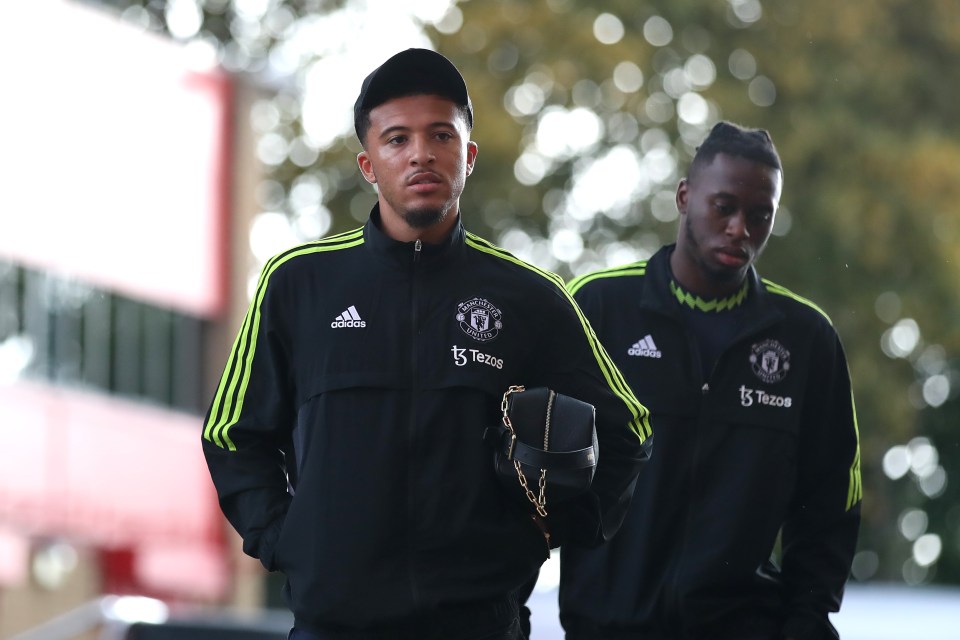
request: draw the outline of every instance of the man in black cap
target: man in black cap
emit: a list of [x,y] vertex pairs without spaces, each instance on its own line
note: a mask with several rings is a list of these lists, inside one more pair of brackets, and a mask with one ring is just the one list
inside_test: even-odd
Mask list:
[[[355,108],[355,128],[364,150],[357,157],[362,176],[377,188],[377,200],[364,227],[286,250],[267,262],[206,418],[202,444],[223,510],[243,538],[244,551],[287,578],[285,593],[295,617],[294,639],[521,639],[515,592],[549,555],[549,548],[568,540],[592,545],[613,535],[623,518],[651,434],[647,411],[635,398],[559,279],[463,230],[458,200],[477,158],[477,145],[469,140],[474,114],[463,78],[449,60],[430,50],[410,49],[391,58],[365,78]],[[483,432],[500,423],[503,394],[510,386],[545,387],[595,405],[600,455],[591,490],[559,505],[547,504],[548,516],[536,518],[501,487]]]

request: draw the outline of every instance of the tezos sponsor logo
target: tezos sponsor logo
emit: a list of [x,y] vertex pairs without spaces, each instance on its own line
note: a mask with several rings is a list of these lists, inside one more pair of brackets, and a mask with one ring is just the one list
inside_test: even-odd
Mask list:
[[457,305],[456,319],[462,331],[471,338],[480,342],[487,342],[495,339],[502,328],[502,312],[486,299],[476,297]]
[[749,359],[753,372],[764,382],[770,384],[782,381],[786,376],[790,368],[790,352],[777,341],[769,339],[752,345]]
[[503,368],[503,360],[492,355],[483,353],[476,349],[462,348],[454,345],[451,350],[453,354],[454,362],[456,366],[461,367],[465,366],[470,362],[482,363],[495,368],[499,370]]
[[743,384],[739,388],[741,405],[745,407],[749,407],[755,404],[765,406],[788,408],[792,407],[792,398],[788,396],[780,396],[768,393],[762,390],[746,388]]

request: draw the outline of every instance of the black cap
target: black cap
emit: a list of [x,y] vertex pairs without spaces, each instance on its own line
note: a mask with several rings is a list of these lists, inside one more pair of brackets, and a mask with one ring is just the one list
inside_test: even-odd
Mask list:
[[424,94],[437,95],[448,98],[456,104],[467,109],[469,127],[473,127],[473,110],[464,79],[453,63],[441,54],[427,49],[411,48],[394,55],[373,71],[365,78],[354,106],[354,122],[357,135],[363,143],[360,128],[361,114],[395,97]]

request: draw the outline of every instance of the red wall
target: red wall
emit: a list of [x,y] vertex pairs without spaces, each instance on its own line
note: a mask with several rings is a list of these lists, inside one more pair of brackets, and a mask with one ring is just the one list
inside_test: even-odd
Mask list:
[[133,553],[133,586],[142,592],[175,593],[185,596],[215,599],[226,591],[228,578],[223,520],[202,454],[200,440],[201,418],[105,396],[34,383],[18,382],[0,387],[0,532],[5,533],[9,550],[11,534],[26,538],[65,537],[76,543]]

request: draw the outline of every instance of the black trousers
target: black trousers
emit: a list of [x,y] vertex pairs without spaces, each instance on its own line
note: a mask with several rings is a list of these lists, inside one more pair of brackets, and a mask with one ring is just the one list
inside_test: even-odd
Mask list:
[[446,607],[377,628],[353,629],[308,629],[296,622],[287,640],[525,640],[527,636],[522,630],[515,598],[511,597],[501,600]]
[[[620,628],[613,629],[599,626],[580,618],[572,618],[568,616],[564,623],[566,640],[680,640],[685,636],[681,631],[649,630],[631,630]],[[782,634],[778,631],[773,630],[765,631],[747,629],[740,632],[708,632],[701,636],[705,640],[782,640]]]

